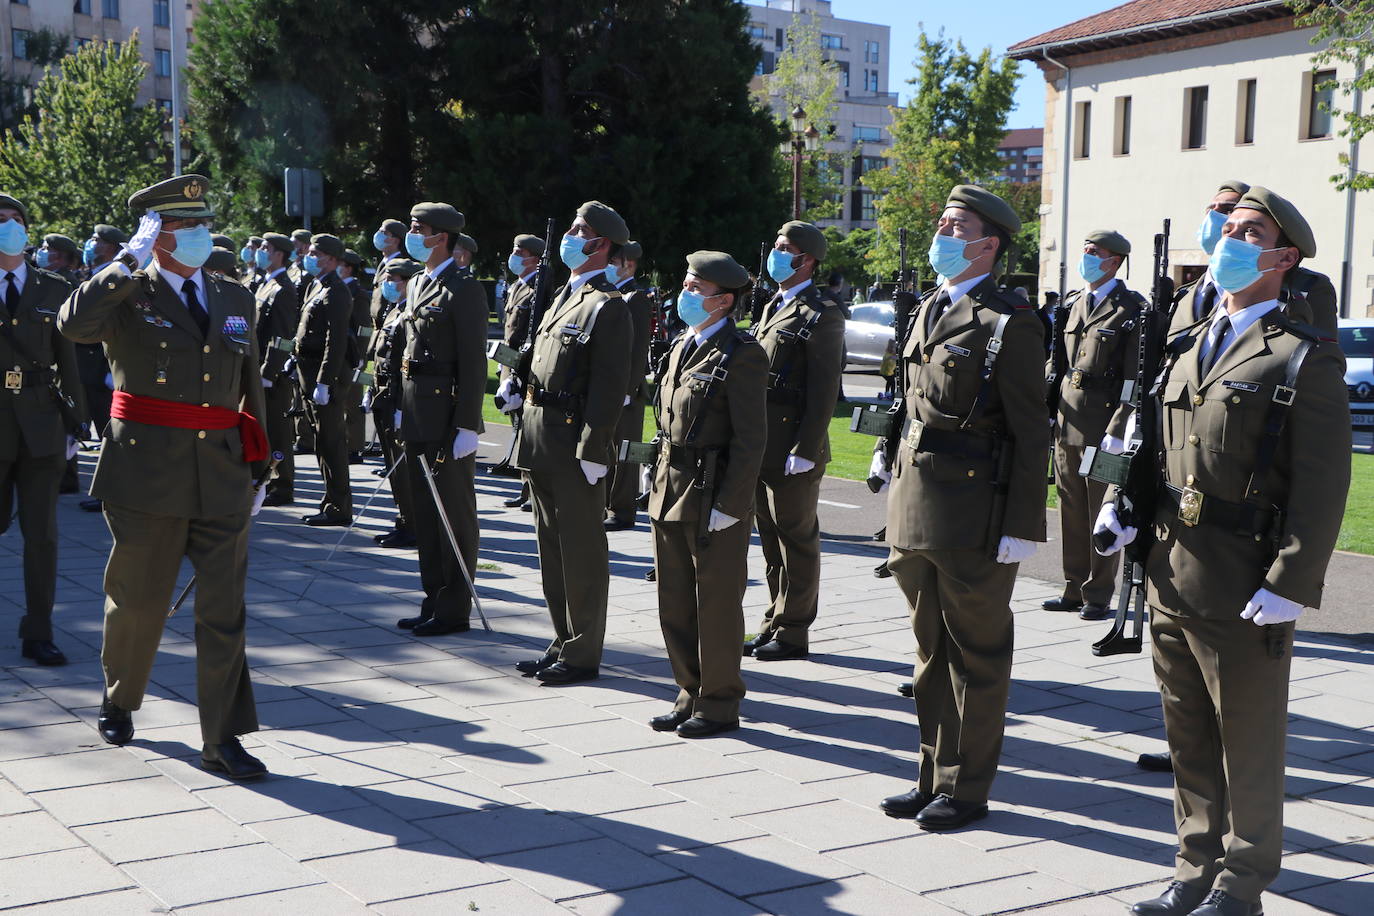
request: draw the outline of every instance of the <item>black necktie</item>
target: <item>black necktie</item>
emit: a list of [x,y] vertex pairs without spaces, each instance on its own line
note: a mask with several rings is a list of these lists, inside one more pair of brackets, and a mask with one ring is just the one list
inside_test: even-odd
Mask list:
[[1203,280],[1196,302],[1195,320],[1200,320],[1211,312],[1215,301],[1217,288],[1211,283]]
[[1224,350],[1227,337],[1231,329],[1231,323],[1228,316],[1223,315],[1214,327],[1215,335],[1211,346],[1201,366],[1201,375],[1204,379],[1214,366]]
[[947,291],[942,290],[937,296],[932,304],[928,313],[927,326],[927,337],[933,332],[933,329],[945,310],[951,303],[951,299]]
[[187,310],[202,332],[203,337],[208,338],[209,328],[209,315],[199,302],[195,282],[188,278],[183,285],[183,292],[186,298]]
[[5,303],[11,317],[17,315],[19,304],[20,296],[15,275],[13,272],[8,272],[5,277],[7,284],[7,289],[5,295]]

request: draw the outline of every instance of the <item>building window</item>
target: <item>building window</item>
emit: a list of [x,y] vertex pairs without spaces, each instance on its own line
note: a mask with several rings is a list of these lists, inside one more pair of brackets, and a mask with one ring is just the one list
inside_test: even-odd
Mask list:
[[170,27],[170,0],[154,0],[153,7],[154,21],[154,25],[158,27]]
[[855,124],[853,128],[853,139],[857,141],[878,142],[881,138],[880,128],[873,126],[863,126]]
[[1129,95],[1115,98],[1115,117],[1113,153],[1117,156],[1125,156],[1131,153],[1131,133],[1132,99]]
[[865,69],[865,91],[876,93],[878,90],[878,72],[875,70],[869,70]]
[[1255,131],[1257,79],[1246,79],[1238,81],[1237,102],[1236,135],[1235,142],[1239,145],[1254,144]]
[[879,169],[886,167],[886,159],[881,156],[860,156],[860,175],[866,174],[872,170]]
[[848,61],[836,61],[840,72],[840,86],[845,89],[850,89],[850,69]]
[[16,60],[27,60],[27,40],[30,33],[29,30],[19,29],[12,29],[12,57]]
[[1086,101],[1075,104],[1075,123],[1074,158],[1083,159],[1089,158],[1090,154],[1091,120],[1091,102]]
[[1307,97],[1306,139],[1328,138],[1332,136],[1333,129],[1331,108],[1333,103],[1336,72],[1333,68],[1304,75],[1311,81]]
[[879,42],[866,40],[865,43],[865,52],[864,61],[870,63],[880,63],[880,46]]
[[1043,156],[1043,147],[1037,146],[1025,148],[1024,152],[1027,157],[1038,157]]
[[73,39],[73,49],[77,50],[85,47],[91,43],[92,39],[88,38],[77,37]]
[[155,75],[159,77],[170,77],[172,74],[172,60],[170,50],[164,49],[155,49],[154,53]]
[[751,38],[761,41],[767,37],[767,29],[765,25],[757,23],[751,23],[748,29],[748,33]]
[[102,0],[102,17],[109,19],[120,19],[119,0]]
[[863,221],[872,221],[876,220],[875,195],[872,191],[861,191],[859,194],[858,218]]
[[91,0],[74,0],[73,8],[74,14],[91,16],[92,6]]
[[1184,122],[1183,127],[1183,148],[1188,149],[1203,149],[1206,145],[1206,132],[1208,105],[1208,86],[1192,87],[1185,90]]
[[843,43],[842,36],[826,34],[822,34],[820,45],[823,50],[843,50]]
[[22,5],[29,5],[27,0],[11,0],[11,4]]

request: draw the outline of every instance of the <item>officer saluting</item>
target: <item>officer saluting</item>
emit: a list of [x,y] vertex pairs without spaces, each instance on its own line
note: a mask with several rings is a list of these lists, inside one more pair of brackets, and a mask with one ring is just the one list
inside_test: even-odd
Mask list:
[[211,251],[206,177],[185,174],[137,192],[129,200],[130,210],[146,213],[121,258],[80,287],[61,308],[60,329],[74,341],[106,344],[115,384],[111,421],[105,434],[91,493],[101,499],[114,543],[107,566],[103,662],[106,689],[97,725],[106,742],[125,745],[133,736],[132,712],[140,707],[159,642],[182,558],[188,556],[197,575],[195,602],[198,700],[206,766],[240,780],[265,774],[263,764],[244,751],[237,737],[259,727],[245,655],[245,585],[253,477],[266,469],[267,442],[255,418],[263,415],[263,395],[253,331],[254,302],[244,287],[208,277],[200,268]]
[[651,719],[651,727],[692,739],[737,729],[740,701],[746,692],[740,671],[744,627],[742,602],[747,583],[747,559],[755,488],[767,438],[765,401],[768,361],[762,347],[748,334],[737,329],[730,317],[749,282],[749,273],[725,253],[702,250],[687,256],[688,271],[677,301],[679,314],[691,327],[671,349],[658,398],[662,428],[650,497],[660,621],[679,693],[671,712]]
[[[1175,879],[1160,897],[1134,905],[1137,916],[1253,916],[1262,912],[1259,896],[1280,872],[1288,681],[1295,621],[1305,606],[1319,606],[1326,569],[1339,531],[1349,484],[1351,432],[1342,353],[1334,343],[1283,315],[1278,298],[1299,261],[1317,251],[1310,227],[1293,204],[1266,188],[1253,187],[1236,203],[1210,260],[1210,274],[1222,291],[1221,308],[1171,342],[1163,379],[1163,481],[1146,567],[1154,660],[1175,776],[1175,813],[1180,844]],[[1134,538],[1109,501],[1102,509],[1096,529],[1113,537],[1112,553]]]
[[268,232],[254,253],[255,264],[261,275],[255,294],[257,309],[256,336],[259,350],[266,405],[265,424],[271,448],[288,457],[278,465],[276,478],[268,483],[265,504],[275,506],[290,505],[294,500],[294,461],[291,456],[291,446],[294,435],[292,420],[289,415],[293,402],[293,385],[285,370],[285,352],[273,345],[276,339],[291,340],[299,322],[299,307],[294,286],[288,278],[286,266],[293,249],[291,239],[285,235]]
[[922,754],[918,784],[911,792],[883,800],[882,809],[893,817],[914,817],[924,830],[954,829],[983,816],[1000,755],[1012,663],[1013,623],[1009,603],[1018,567],[1045,538],[1045,456],[1050,443],[1045,404],[1043,328],[1032,307],[1021,297],[998,291],[992,271],[1021,222],[1007,202],[981,188],[962,184],[952,189],[929,250],[930,263],[944,282],[919,305],[901,363],[910,422],[891,469],[884,467],[884,452],[875,453],[873,475],[893,480],[888,509],[889,569],[910,604],[918,657],[914,687]]

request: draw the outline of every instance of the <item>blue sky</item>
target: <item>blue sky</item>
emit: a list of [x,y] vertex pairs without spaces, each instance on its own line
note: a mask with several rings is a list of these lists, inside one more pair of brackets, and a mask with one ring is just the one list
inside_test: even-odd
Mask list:
[[[889,66],[889,90],[898,92],[904,104],[911,93],[906,81],[915,75],[913,63],[917,38],[922,27],[931,35],[943,28],[947,38],[960,38],[971,51],[990,46],[995,54],[1002,54],[1009,45],[1081,18],[1117,6],[1121,0],[974,0],[931,2],[925,0],[832,0],[831,14],[839,18],[881,23],[891,26],[892,50]],[[1038,67],[1022,62],[1022,76],[1007,126],[1014,128],[1044,126],[1044,83]]]

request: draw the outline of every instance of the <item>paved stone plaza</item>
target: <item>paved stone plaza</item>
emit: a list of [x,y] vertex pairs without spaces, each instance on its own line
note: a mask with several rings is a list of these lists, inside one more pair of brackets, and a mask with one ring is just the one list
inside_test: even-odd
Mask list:
[[[0,906],[28,913],[379,913],[862,914],[1119,914],[1169,880],[1174,846],[1169,775],[1139,772],[1135,755],[1163,747],[1159,705],[1148,656],[1092,657],[1087,646],[1105,626],[1038,610],[1058,584],[1023,578],[1016,589],[1017,651],[1006,743],[991,816],[970,829],[938,836],[880,814],[876,802],[914,782],[917,738],[913,706],[893,689],[910,674],[915,644],[895,585],[870,574],[883,553],[872,543],[827,539],[822,605],[810,661],[746,662],[742,730],[694,744],[647,728],[675,693],[659,634],[647,528],[611,535],[611,614],[600,681],[548,689],[511,668],[542,650],[550,630],[541,597],[530,515],[500,507],[515,482],[480,476],[481,596],[493,629],[422,642],[393,626],[420,602],[414,552],[375,549],[369,537],[391,524],[383,495],[328,564],[321,563],[341,532],[297,523],[319,494],[313,459],[300,459],[296,508],[265,510],[256,522],[249,582],[249,650],[263,730],[244,741],[274,775],[242,786],[200,770],[190,605],[171,618],[131,746],[103,746],[93,726],[100,695],[101,578],[109,540],[103,521],[63,496],[57,642],[73,662],[57,670],[22,666],[15,631],[23,598],[18,525],[0,539]],[[1263,900],[1268,914],[1374,913],[1374,648],[1338,637],[1301,638],[1293,666],[1284,873]],[[752,625],[765,593],[756,547],[746,621]],[[370,465],[352,468],[357,506],[376,484]]]

